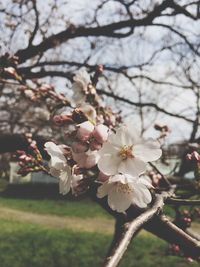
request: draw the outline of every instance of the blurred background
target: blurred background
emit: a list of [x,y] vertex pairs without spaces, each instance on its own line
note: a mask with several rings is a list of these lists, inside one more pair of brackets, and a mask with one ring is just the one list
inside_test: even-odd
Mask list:
[[[200,64],[200,2],[187,0],[95,0],[91,1],[87,0],[1,0],[0,5],[0,159],[0,267],[54,267],[99,266],[109,246],[114,228],[114,219],[86,196],[76,199],[71,196],[63,197],[58,194],[58,185],[56,180],[42,173],[29,174],[23,177],[17,174],[18,166],[12,156],[12,152],[26,147],[25,133],[32,133],[40,149],[50,139],[65,142],[65,130],[53,125],[50,119],[54,103],[43,100],[34,102],[22,94],[18,84],[4,76],[3,69],[14,65],[18,74],[26,84],[38,91],[45,82],[70,99],[73,93],[71,87],[73,76],[79,69],[84,68],[90,73],[94,72],[97,64],[102,64],[104,69],[97,86],[97,91],[107,105],[113,109],[125,121],[132,122],[144,137],[159,137],[158,127],[166,126],[169,130],[163,145],[163,159],[156,165],[164,174],[180,176],[187,180],[193,178],[192,167],[185,159],[186,154],[199,147],[200,139],[200,85],[199,80]],[[129,249],[120,266],[129,267],[174,266],[181,267],[188,266],[188,260],[173,255],[169,245],[143,230]],[[174,216],[172,208],[166,207],[167,215]],[[199,224],[195,223],[192,227],[200,233]],[[58,112],[66,111],[62,106]],[[191,266],[199,266],[194,261]],[[13,62],[14,56],[17,63]]]

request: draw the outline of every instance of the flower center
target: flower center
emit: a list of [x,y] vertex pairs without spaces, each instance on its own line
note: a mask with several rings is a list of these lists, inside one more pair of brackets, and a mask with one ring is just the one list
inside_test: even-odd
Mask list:
[[124,145],[119,152],[119,156],[124,160],[126,160],[128,158],[132,158],[134,157],[132,151],[132,146],[130,146]]
[[124,193],[128,194],[133,192],[133,189],[128,186],[130,185],[126,184],[123,184],[119,182],[117,182],[116,185],[116,192],[119,193]]

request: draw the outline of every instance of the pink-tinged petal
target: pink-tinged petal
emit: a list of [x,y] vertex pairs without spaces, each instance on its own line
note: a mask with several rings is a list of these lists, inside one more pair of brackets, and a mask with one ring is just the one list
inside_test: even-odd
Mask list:
[[99,159],[99,155],[98,155],[97,151],[92,151],[86,158],[86,160],[84,166],[84,167],[88,169],[96,165]]
[[106,175],[102,172],[100,170],[98,177],[98,181],[103,182],[109,181],[108,180],[110,176]]
[[125,212],[130,206],[132,201],[131,199],[131,195],[127,193],[119,192],[121,191],[116,191],[116,189],[114,186],[110,191],[108,197],[108,204],[112,210],[116,210],[118,212]]
[[102,144],[97,142],[95,139],[91,141],[90,142],[89,146],[92,151],[96,150],[100,150],[102,146]]
[[122,160],[118,168],[119,173],[128,174],[134,177],[136,177],[145,172],[146,168],[146,164],[144,162],[137,158],[129,158],[125,160]]
[[120,163],[121,159],[120,157],[111,155],[106,155],[106,154],[102,156],[101,156],[98,162],[98,166],[99,170],[106,174],[107,175],[113,175],[117,173],[118,173],[118,167]]
[[94,129],[94,125],[90,122],[88,121],[86,121],[78,125],[77,126],[77,136],[76,136],[79,140],[83,141],[87,141],[90,137]]
[[97,151],[92,151],[88,150],[87,152],[83,153],[76,153],[72,152],[72,154],[74,161],[76,161],[79,167],[82,168],[90,168],[96,165],[99,159],[99,155]]
[[109,192],[112,187],[112,185],[107,183],[106,181],[105,183],[104,183],[98,188],[97,192],[97,196],[98,198],[102,198],[106,196],[106,194],[107,196]]
[[149,140],[142,144],[138,144],[134,146],[133,147],[133,153],[135,157],[137,157],[146,162],[154,161],[160,158],[162,154],[162,149],[161,151],[160,146],[158,142],[157,141]]
[[102,124],[98,124],[100,125],[95,126],[94,130],[92,134],[93,137],[95,138],[97,142],[102,143],[106,141],[108,137],[108,129],[109,131],[108,127]]

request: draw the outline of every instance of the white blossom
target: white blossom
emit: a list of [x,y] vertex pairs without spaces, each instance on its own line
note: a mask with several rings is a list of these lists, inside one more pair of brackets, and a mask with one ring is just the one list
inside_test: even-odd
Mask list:
[[64,155],[62,150],[59,146],[52,142],[46,142],[45,144],[45,148],[47,152],[50,156],[51,158],[49,163],[50,171],[51,175],[59,179],[59,192],[64,195],[68,193],[70,191],[72,180],[71,168],[67,165],[67,161]]
[[97,197],[102,198],[108,195],[108,204],[112,210],[119,212],[124,212],[133,204],[141,208],[145,208],[150,203],[152,199],[151,194],[149,190],[152,186],[150,182],[146,177],[142,178],[136,178],[131,176],[127,174],[119,174],[112,176],[98,188]]
[[45,148],[47,152],[50,156],[51,158],[49,163],[50,171],[51,172],[56,173],[56,171],[60,171],[60,170],[64,169],[64,168],[67,164],[67,162],[62,150],[59,146],[52,142],[46,142],[45,144]]
[[114,175],[118,173],[128,174],[132,176],[137,177],[141,174],[145,172],[146,168],[146,163],[159,159],[162,153],[159,142],[150,139],[146,141],[141,138],[138,134],[135,129],[132,129],[132,127],[123,126],[117,129],[116,133],[111,133],[108,138],[107,142],[104,143],[102,147],[99,151],[100,158],[98,162],[98,167],[104,174],[109,175]]

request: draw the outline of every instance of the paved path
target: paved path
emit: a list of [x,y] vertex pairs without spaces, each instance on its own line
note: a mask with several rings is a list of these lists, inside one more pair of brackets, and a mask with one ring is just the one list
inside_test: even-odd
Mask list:
[[114,220],[103,218],[98,217],[92,218],[82,218],[69,216],[63,217],[58,216],[54,215],[39,214],[25,211],[18,210],[0,206],[0,219],[6,219],[15,221],[26,222],[43,225],[45,226],[52,227],[70,229],[75,231],[94,232],[109,234],[113,234],[114,224]]

